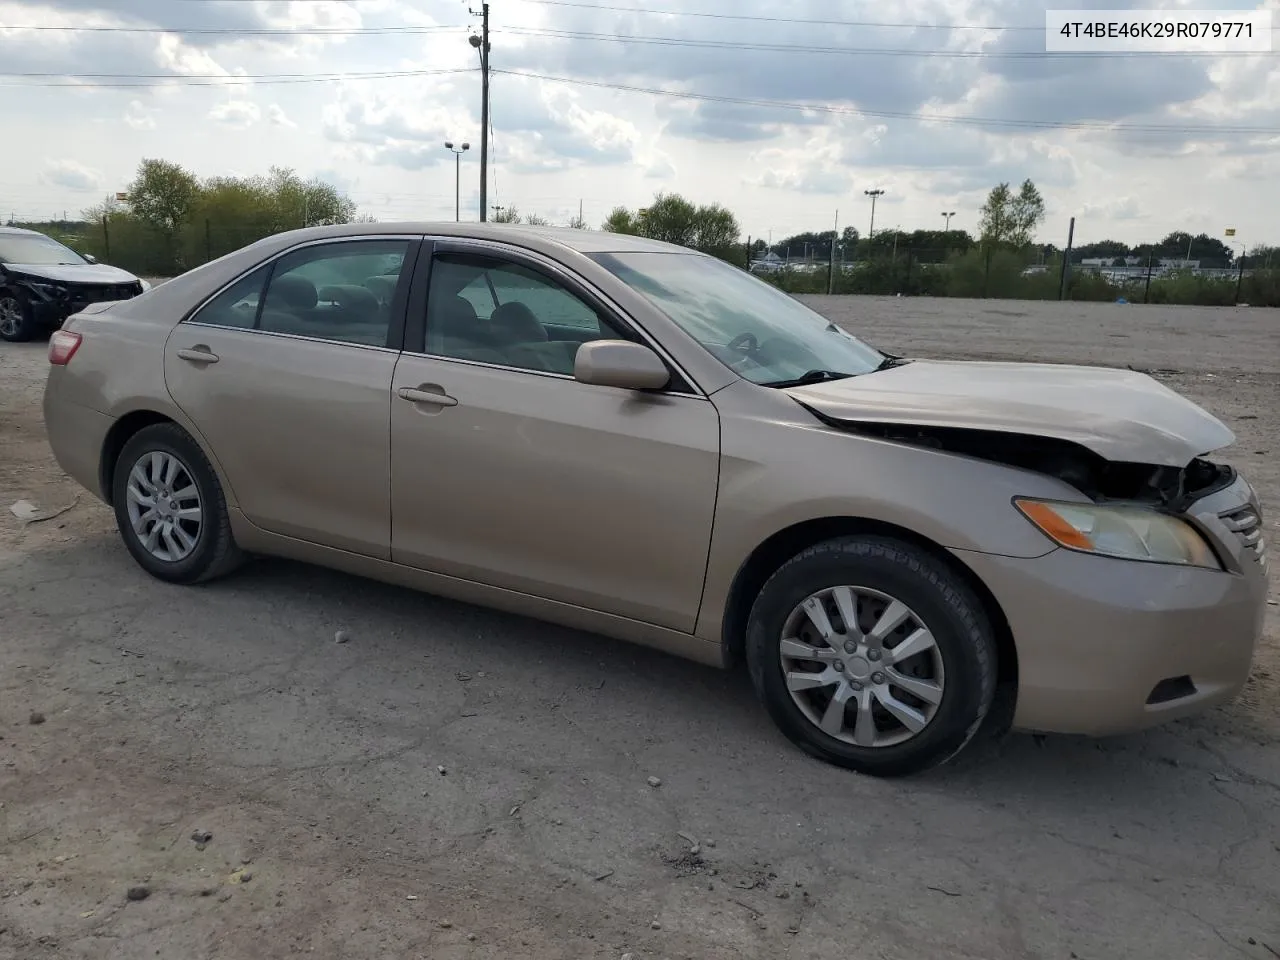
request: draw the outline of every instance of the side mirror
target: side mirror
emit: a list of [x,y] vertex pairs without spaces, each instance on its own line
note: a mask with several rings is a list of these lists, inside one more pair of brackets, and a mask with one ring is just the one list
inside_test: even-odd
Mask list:
[[621,340],[602,340],[585,343],[578,349],[575,361],[574,378],[581,383],[635,390],[656,390],[666,387],[670,381],[670,374],[664,362],[654,351],[643,345]]
[[97,264],[98,262],[97,258],[94,255],[85,253],[87,254],[82,254],[82,258],[90,264]]

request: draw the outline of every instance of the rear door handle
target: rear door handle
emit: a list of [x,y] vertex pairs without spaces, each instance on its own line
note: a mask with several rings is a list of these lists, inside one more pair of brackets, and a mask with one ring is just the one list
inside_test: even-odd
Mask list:
[[397,395],[402,399],[414,403],[429,404],[442,407],[452,407],[458,405],[458,400],[444,393],[442,389],[437,387],[435,391],[420,388],[402,387],[397,390]]
[[180,349],[176,351],[176,355],[183,360],[201,364],[209,364],[218,362],[219,357],[204,346],[199,346],[192,349]]

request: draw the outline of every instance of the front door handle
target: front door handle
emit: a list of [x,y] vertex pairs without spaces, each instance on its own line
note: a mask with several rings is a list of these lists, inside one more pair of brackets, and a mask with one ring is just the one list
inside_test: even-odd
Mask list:
[[204,364],[218,363],[219,357],[211,351],[207,346],[200,345],[191,349],[181,349],[177,350],[176,355],[181,359],[195,363]]
[[[402,399],[414,403],[429,404],[442,407],[452,407],[458,405],[458,400],[444,393],[442,388],[434,385],[425,385],[419,388],[404,387],[398,388],[397,395]],[[435,389],[426,389],[427,386],[433,386]]]

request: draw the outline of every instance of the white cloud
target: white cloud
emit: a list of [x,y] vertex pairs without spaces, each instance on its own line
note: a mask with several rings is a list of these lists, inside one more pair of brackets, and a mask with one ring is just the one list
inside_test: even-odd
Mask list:
[[252,101],[234,100],[218,104],[209,111],[208,118],[235,128],[246,128],[257,122],[261,117],[261,109]]
[[[776,0],[699,0],[699,12],[775,17],[769,21],[667,16],[597,7],[494,3],[494,60],[502,69],[571,78],[568,85],[501,73],[493,77],[493,148],[488,201],[532,211],[575,211],[580,197],[593,224],[615,205],[642,206],[658,188],[730,207],[750,234],[827,228],[832,211],[865,225],[870,209],[862,189],[883,186],[886,215],[906,229],[936,226],[940,209],[959,211],[956,224],[973,224],[985,193],[996,183],[1031,178],[1042,188],[1050,214],[1042,234],[1061,243],[1068,215],[1082,213],[1077,232],[1135,242],[1185,227],[1218,230],[1229,220],[1244,235],[1279,242],[1280,63],[1274,57],[1046,58],[1037,31],[909,30],[790,23],[786,18],[1003,25],[1036,23],[1050,0],[907,0],[893,8],[849,0],[778,4]],[[6,155],[5,178],[32,211],[81,205],[84,196],[45,166],[49,156],[93,163],[105,183],[123,182],[145,155],[177,161],[201,176],[264,172],[274,164],[363,186],[356,199],[386,216],[453,216],[454,164],[442,141],[470,141],[473,150],[462,160],[463,199],[474,215],[479,183],[479,77],[465,28],[475,25],[463,0],[332,0],[178,4],[171,0],[0,0],[0,23],[52,26],[192,26],[230,33],[148,34],[0,29],[0,62],[6,72],[47,74],[64,88],[30,86],[6,101],[5,135],[42,149]],[[610,36],[647,33],[722,46],[634,44],[519,34],[530,26]],[[271,84],[269,74],[330,75],[453,69],[466,73]],[[1084,122],[1210,127],[1192,133],[1038,127],[1030,124]],[[381,28],[378,34],[260,36],[234,33],[260,29]],[[694,101],[591,85],[614,84],[706,96]],[[72,74],[118,74],[120,86],[60,78]],[[1192,183],[1198,210],[1185,212],[1167,198],[1185,194]],[[921,122],[914,114],[945,115],[961,123]],[[1262,128],[1254,134],[1216,132],[1223,125]],[[1015,121],[1005,126],[972,123],[974,116]],[[263,130],[263,136],[226,136],[234,129]],[[997,56],[948,57],[961,50]]]
[[273,103],[268,108],[267,113],[267,117],[270,123],[274,125],[290,128],[297,128],[297,123],[290,119],[281,106]]
[[43,181],[51,185],[79,192],[85,192],[99,189],[103,180],[102,173],[73,160],[64,159],[47,161],[41,176]]
[[157,129],[154,113],[139,100],[131,100],[124,116],[124,121],[131,128],[138,131]]

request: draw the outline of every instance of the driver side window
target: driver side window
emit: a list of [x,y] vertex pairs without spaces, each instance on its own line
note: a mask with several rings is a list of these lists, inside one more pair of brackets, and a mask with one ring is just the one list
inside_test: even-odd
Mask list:
[[549,277],[514,262],[476,255],[442,254],[433,258],[426,324],[426,354],[572,376],[578,347],[587,342],[603,339],[627,339],[589,305]]

